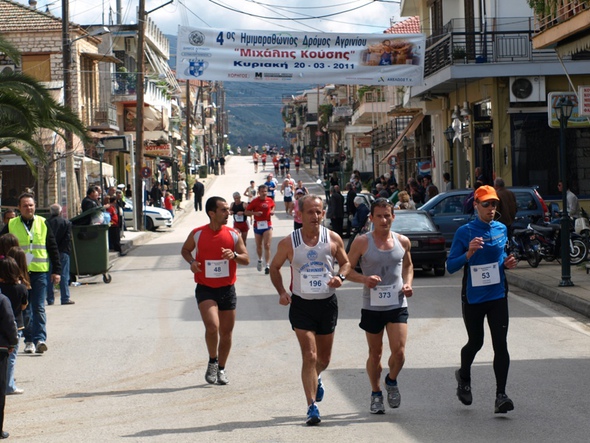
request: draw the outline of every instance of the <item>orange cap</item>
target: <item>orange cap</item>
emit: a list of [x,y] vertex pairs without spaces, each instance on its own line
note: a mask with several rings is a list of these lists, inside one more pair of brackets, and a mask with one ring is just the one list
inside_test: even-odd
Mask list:
[[496,191],[493,187],[486,185],[481,186],[475,190],[474,195],[476,201],[480,202],[488,200],[499,200]]

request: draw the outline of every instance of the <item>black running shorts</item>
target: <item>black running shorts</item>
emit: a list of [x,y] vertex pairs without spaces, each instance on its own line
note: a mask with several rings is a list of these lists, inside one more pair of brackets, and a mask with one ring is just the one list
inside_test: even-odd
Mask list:
[[318,335],[328,335],[333,333],[337,324],[338,310],[338,306],[337,299],[335,294],[326,299],[312,300],[307,300],[293,294],[289,312],[289,319],[293,329],[301,329],[315,332]]
[[361,320],[359,324],[359,327],[369,333],[377,334],[383,331],[387,323],[407,323],[408,317],[408,311],[406,307],[383,311],[375,311],[364,309],[361,312]]
[[196,299],[198,304],[206,300],[212,300],[216,302],[220,311],[235,310],[237,303],[237,298],[234,285],[219,287],[221,288],[214,288],[203,285],[197,284],[195,292]]

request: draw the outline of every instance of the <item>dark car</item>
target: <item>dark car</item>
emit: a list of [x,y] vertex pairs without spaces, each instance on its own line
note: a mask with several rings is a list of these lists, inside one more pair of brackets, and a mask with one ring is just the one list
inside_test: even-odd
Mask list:
[[[406,210],[396,210],[394,220],[390,230],[408,237],[411,243],[411,255],[414,268],[419,268],[425,271],[429,271],[433,269],[436,276],[441,276],[445,275],[446,268],[445,266],[447,254],[445,243],[445,239],[432,220],[428,213],[422,211]],[[350,249],[354,237],[351,237],[346,249],[347,254]],[[355,269],[360,273],[360,266]],[[372,224],[368,229],[372,231]]]
[[[472,212],[468,212],[468,205],[466,201],[473,191],[473,189],[462,189],[445,192],[437,195],[418,209],[421,211],[429,212],[434,222],[445,238],[447,246],[451,245],[456,230],[461,226],[465,224],[474,216]],[[515,195],[517,203],[517,218],[535,222],[539,220],[549,221],[549,211],[547,206],[534,187],[508,187]]]

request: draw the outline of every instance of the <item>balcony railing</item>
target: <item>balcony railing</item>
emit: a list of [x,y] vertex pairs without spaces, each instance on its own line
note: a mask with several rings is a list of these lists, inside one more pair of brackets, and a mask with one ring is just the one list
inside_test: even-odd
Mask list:
[[118,130],[117,113],[116,106],[109,104],[104,105],[100,105],[90,108],[90,114],[84,118],[87,126],[91,129],[97,130],[104,129],[113,129]]
[[560,0],[556,2],[555,0],[537,0],[533,8],[535,13],[535,28],[537,32],[541,32],[554,26],[558,25],[582,12],[590,9],[590,2],[587,0]]
[[[546,49],[534,50],[531,41],[534,31],[532,18],[524,17],[491,21],[488,27],[494,31],[481,30],[466,32],[465,21],[461,19],[455,19],[448,23],[442,33],[428,37],[425,58],[425,76],[428,77],[449,66],[476,63],[503,63],[526,62],[558,62],[554,49]],[[523,28],[523,24],[526,29],[513,29],[517,27]],[[481,23],[476,17],[475,22]]]

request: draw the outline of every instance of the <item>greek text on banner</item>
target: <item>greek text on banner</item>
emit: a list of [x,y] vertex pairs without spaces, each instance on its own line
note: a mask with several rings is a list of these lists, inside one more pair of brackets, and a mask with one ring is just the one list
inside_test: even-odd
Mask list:
[[288,32],[284,31],[249,31],[213,29],[202,29],[180,26],[178,33],[177,56],[177,78],[216,81],[319,83],[410,86],[423,84],[425,38],[423,34],[356,34]]

